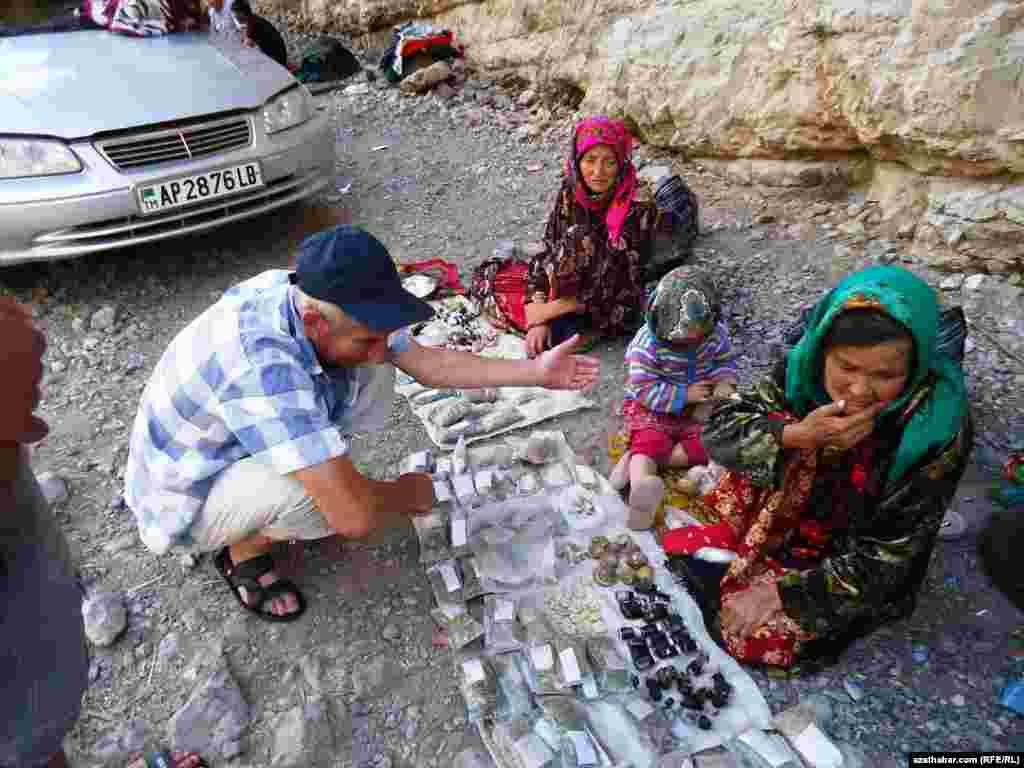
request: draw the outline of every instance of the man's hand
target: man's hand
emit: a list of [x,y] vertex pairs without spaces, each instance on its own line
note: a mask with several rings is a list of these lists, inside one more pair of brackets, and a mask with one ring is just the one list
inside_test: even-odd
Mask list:
[[698,382],[687,387],[686,398],[687,404],[696,404],[705,402],[711,399],[714,391],[713,385],[709,382]]
[[727,629],[743,638],[750,637],[757,629],[768,621],[777,613],[784,609],[776,584],[771,583],[751,587],[726,598],[720,613],[721,628]]
[[841,401],[822,406],[811,412],[798,423],[784,428],[791,432],[788,440],[784,434],[784,446],[811,449],[830,448],[843,451],[850,450],[871,434],[875,426],[875,418],[885,408],[885,403],[878,403],[854,415],[845,416],[845,402]]
[[530,358],[535,358],[539,356],[549,347],[551,338],[551,332],[549,326],[545,324],[535,326],[528,331],[526,339],[526,343],[527,353]]
[[588,388],[596,382],[600,371],[600,362],[596,357],[574,354],[574,350],[578,347],[581,337],[577,334],[556,347],[541,354],[536,361],[540,370],[540,385],[550,389],[580,390]]
[[403,489],[408,495],[408,509],[415,515],[429,513],[433,508],[435,501],[432,475],[423,473],[408,473],[399,477],[398,482],[403,485]]

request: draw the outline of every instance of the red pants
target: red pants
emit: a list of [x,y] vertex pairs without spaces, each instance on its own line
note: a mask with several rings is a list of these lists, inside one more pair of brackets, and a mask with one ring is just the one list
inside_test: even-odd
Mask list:
[[[645,428],[631,432],[630,443],[630,450],[633,455],[640,455],[648,457],[661,467],[667,465],[676,443],[671,436],[656,428]],[[708,463],[708,457],[700,439],[699,426],[681,436],[678,442],[686,452],[691,466],[704,464]]]

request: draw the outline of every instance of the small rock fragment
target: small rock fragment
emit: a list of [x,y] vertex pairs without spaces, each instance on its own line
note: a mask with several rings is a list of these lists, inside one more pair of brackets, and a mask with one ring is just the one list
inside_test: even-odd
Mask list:
[[112,327],[116,319],[117,311],[115,307],[107,305],[103,307],[95,312],[92,316],[90,322],[91,329],[97,331],[106,330]]
[[975,291],[980,289],[986,277],[984,274],[975,274],[966,278],[963,283],[963,288],[968,291]]
[[82,608],[86,637],[95,645],[102,647],[110,646],[120,635],[124,630],[127,624],[127,614],[122,595],[114,592],[103,592],[92,595],[84,601]]
[[37,482],[47,502],[50,506],[61,504],[69,498],[69,493],[66,482],[59,476],[52,472],[42,472],[37,477]]
[[242,752],[241,742],[250,724],[250,709],[227,666],[226,660],[221,657],[218,669],[206,679],[204,683],[195,689],[184,706],[177,711],[169,723],[169,739],[175,750],[199,752],[208,760],[212,757],[231,758]]
[[383,628],[382,635],[385,640],[392,641],[398,639],[401,635],[400,630],[396,624],[392,623],[389,623]]

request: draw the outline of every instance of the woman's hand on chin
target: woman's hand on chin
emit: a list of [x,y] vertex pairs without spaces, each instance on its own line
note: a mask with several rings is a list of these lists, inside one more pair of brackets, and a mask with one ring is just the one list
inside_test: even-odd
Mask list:
[[852,415],[846,415],[846,402],[840,401],[819,407],[807,415],[798,423],[787,425],[783,432],[783,446],[787,448],[808,449],[814,450],[828,448],[844,451],[850,450],[871,434],[875,426],[875,419],[885,407],[885,403],[878,403]]

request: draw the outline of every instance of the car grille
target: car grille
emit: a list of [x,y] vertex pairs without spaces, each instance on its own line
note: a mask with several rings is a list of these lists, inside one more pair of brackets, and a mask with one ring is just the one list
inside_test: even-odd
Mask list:
[[110,163],[120,170],[129,170],[151,166],[167,162],[212,156],[249,146],[252,140],[251,120],[245,116],[148,133],[140,133],[101,142],[96,146]]

